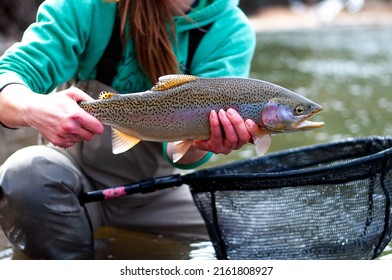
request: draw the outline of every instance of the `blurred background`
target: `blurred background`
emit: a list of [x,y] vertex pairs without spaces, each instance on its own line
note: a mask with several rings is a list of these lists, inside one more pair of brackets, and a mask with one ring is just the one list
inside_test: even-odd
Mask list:
[[[312,131],[278,135],[273,137],[270,152],[353,137],[364,137],[372,135],[388,136],[392,135],[392,53],[392,0],[330,0],[318,1],[280,0],[276,1],[256,0],[240,0],[240,6],[249,17],[257,33],[257,46],[251,69],[251,77],[275,83],[297,92],[324,106],[324,111],[313,120],[326,122],[325,127]],[[0,55],[13,43],[21,38],[23,30],[34,20],[37,7],[43,1],[35,0],[0,0]],[[158,246],[174,248],[172,258],[212,258],[213,254],[211,244],[194,241],[181,242],[181,247],[172,246],[172,241],[138,234],[141,249],[148,259],[153,257]],[[141,255],[137,250],[123,250],[124,244],[133,240],[128,231],[108,230],[96,235],[97,243],[102,245],[99,258],[133,258],[129,254],[134,253],[136,257]],[[37,136],[34,130],[25,128],[11,131],[0,127],[0,166],[10,154],[24,146],[37,143]],[[205,167],[220,165],[232,161],[255,156],[254,147],[249,145],[240,151],[224,156],[215,156]],[[0,230],[0,260],[12,257],[12,249]],[[389,245],[381,257],[392,259],[392,249]],[[153,238],[156,245],[148,247]]]

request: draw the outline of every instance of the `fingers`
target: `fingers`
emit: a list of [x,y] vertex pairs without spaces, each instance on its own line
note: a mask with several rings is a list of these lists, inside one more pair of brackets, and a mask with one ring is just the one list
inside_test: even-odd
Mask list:
[[[94,117],[86,112],[78,106],[76,114],[69,116],[71,120],[79,124],[81,129],[75,133],[79,135],[84,140],[91,140],[94,135],[103,133],[104,127],[102,123]],[[83,91],[75,87],[72,87],[64,92],[66,95],[71,98],[77,103],[84,101],[90,101],[94,100],[93,98]]]
[[219,119],[217,114],[216,111],[210,111],[210,117],[209,115],[211,136],[209,140],[195,140],[193,144],[195,148],[205,151],[211,151],[215,153],[221,153],[215,149],[220,147],[223,145],[221,140],[223,137]]
[[87,116],[81,115],[73,115],[61,125],[63,130],[62,134],[66,136],[70,139],[75,139],[75,141],[79,142],[84,140],[91,141],[96,134],[102,134],[103,130],[103,125],[99,121],[96,125],[97,120],[95,118],[92,120],[88,120],[91,116],[87,114]]
[[49,140],[48,138],[49,143],[50,142],[54,145],[58,147],[64,148],[68,148],[73,146],[77,143],[81,142],[81,139],[76,137],[69,136],[65,138],[61,138],[63,137],[56,135],[53,139]]
[[91,141],[96,134],[90,131],[83,128],[79,122],[70,120],[65,120],[61,124],[57,130],[49,130],[45,131],[46,136],[45,138],[56,146],[64,148],[70,147],[82,141]]
[[214,111],[213,110],[210,114],[210,123],[211,137],[208,144],[208,147],[218,149],[223,148],[223,139],[224,137],[220,121],[218,114]]
[[231,152],[240,148],[251,140],[251,136],[247,129],[244,121],[237,111],[233,109],[228,109],[227,112],[221,110],[217,114],[214,110],[210,114],[210,124],[211,136],[209,140],[201,141],[195,141],[194,144],[195,147],[202,150],[211,151],[215,153],[227,154]]
[[78,108],[78,112],[74,114],[69,117],[70,121],[79,128],[80,128],[80,130],[76,129],[72,131],[72,128],[69,130],[71,133],[78,134],[85,140],[89,140],[93,135],[98,134],[102,134],[104,129],[104,127],[102,123],[97,119],[80,108]]
[[230,124],[224,125],[224,126],[226,137],[225,141],[228,141],[228,146],[230,142],[231,147],[232,146],[236,148],[233,149],[239,149],[244,145],[248,143],[251,138],[251,136],[248,131],[247,129],[244,121],[237,111],[233,109],[228,109],[226,114],[229,120],[230,120]]
[[70,97],[78,103],[82,101],[93,101],[94,99],[89,95],[83,91],[75,87],[71,87],[70,89],[64,91],[64,93]]
[[247,130],[251,136],[250,141],[251,142],[253,142],[253,139],[257,136],[256,132],[260,130],[260,129],[257,124],[253,121],[249,119],[245,121],[245,125],[247,129]]

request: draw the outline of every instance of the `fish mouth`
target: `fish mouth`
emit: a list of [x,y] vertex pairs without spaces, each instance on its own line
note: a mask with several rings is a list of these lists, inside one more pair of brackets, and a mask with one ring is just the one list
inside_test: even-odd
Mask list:
[[300,130],[308,130],[323,127],[325,123],[323,122],[319,122],[309,121],[310,118],[319,113],[324,109],[321,108],[308,115],[294,125],[293,128]]

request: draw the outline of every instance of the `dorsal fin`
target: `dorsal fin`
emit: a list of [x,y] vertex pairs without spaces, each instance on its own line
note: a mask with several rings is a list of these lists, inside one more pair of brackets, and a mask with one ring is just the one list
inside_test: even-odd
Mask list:
[[157,84],[150,90],[155,91],[161,91],[165,90],[182,85],[183,84],[196,80],[198,77],[191,75],[178,74],[175,74],[171,75],[166,75],[159,78]]
[[99,99],[109,99],[115,96],[117,94],[110,92],[106,91],[102,91],[99,95]]

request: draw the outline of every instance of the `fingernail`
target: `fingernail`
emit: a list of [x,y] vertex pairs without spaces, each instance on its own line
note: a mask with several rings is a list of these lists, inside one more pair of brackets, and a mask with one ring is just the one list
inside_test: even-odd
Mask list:
[[254,123],[250,120],[248,118],[245,122],[245,124],[248,129],[251,128],[252,128],[253,124]]
[[235,112],[234,111],[234,110],[230,108],[227,110],[227,114],[231,116],[233,116]]

